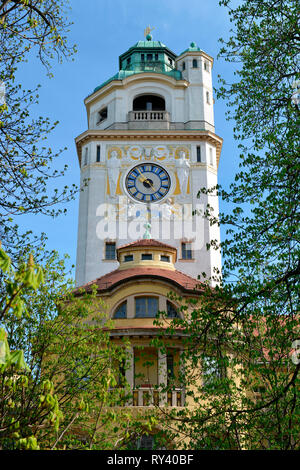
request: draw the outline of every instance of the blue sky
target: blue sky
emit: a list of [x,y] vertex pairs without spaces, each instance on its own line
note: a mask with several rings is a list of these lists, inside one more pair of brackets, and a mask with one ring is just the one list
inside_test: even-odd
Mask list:
[[[217,0],[190,0],[186,2],[178,0],[73,0],[69,18],[74,23],[69,34],[69,42],[77,44],[78,52],[75,56],[75,60],[53,65],[54,78],[49,79],[44,68],[36,59],[32,58],[19,69],[19,76],[25,89],[41,84],[39,105],[32,111],[38,115],[48,116],[52,121],[59,121],[57,128],[49,135],[48,145],[54,149],[68,147],[56,164],[61,169],[66,163],[69,168],[64,178],[55,181],[55,187],[62,187],[66,185],[79,184],[79,169],[74,141],[75,137],[85,130],[87,126],[86,116],[83,100],[94,88],[118,72],[118,57],[139,40],[144,39],[144,29],[149,25],[154,28],[152,34],[154,39],[161,41],[178,55],[189,46],[192,41],[215,59],[213,70],[213,82],[216,87],[218,74],[229,80],[233,79],[233,66],[222,60],[216,60],[220,46],[218,39],[229,35],[230,24],[227,10],[219,5]],[[36,233],[45,232],[48,237],[48,248],[58,250],[61,254],[68,253],[73,264],[76,260],[78,199],[67,204],[68,214],[55,219],[39,216],[21,216],[16,221],[22,229],[31,229]],[[232,136],[233,123],[225,120],[226,107],[224,101],[215,101],[215,117],[216,133],[224,139],[219,170],[219,182],[226,187],[233,179],[238,167],[238,156],[237,145]]]

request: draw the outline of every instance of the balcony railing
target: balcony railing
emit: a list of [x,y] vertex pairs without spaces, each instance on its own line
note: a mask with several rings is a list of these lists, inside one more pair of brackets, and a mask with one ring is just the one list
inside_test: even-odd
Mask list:
[[139,111],[130,111],[129,114],[129,120],[130,122],[135,121],[167,121],[167,123],[170,119],[169,113],[166,111],[158,111],[143,110]]
[[184,397],[183,390],[179,388],[173,390],[166,393],[160,391],[154,388],[144,387],[140,387],[133,390],[133,398],[132,402],[133,406],[145,407],[148,406],[156,406],[164,404],[174,407],[179,407],[184,406]]

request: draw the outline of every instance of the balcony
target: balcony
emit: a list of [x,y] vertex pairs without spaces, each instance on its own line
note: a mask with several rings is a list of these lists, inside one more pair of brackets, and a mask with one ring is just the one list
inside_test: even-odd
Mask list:
[[170,116],[169,112],[165,111],[147,110],[137,110],[135,111],[130,111],[128,114],[128,125],[129,129],[170,129]]
[[158,388],[144,387],[143,386],[133,390],[133,394],[132,405],[135,406],[141,407],[165,405],[173,407],[180,407],[184,406],[184,395],[183,390],[179,388],[175,388],[175,389],[166,393],[159,392]]

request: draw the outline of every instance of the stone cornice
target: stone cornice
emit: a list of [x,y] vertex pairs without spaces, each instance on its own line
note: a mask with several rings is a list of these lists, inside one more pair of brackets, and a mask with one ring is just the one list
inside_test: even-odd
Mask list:
[[79,163],[81,166],[81,160],[82,146],[91,141],[105,141],[140,140],[153,140],[168,141],[172,140],[187,141],[206,141],[216,147],[217,165],[219,165],[220,156],[223,142],[223,139],[212,132],[208,131],[192,130],[173,130],[175,131],[151,130],[147,131],[143,130],[87,130],[78,136],[75,140]]

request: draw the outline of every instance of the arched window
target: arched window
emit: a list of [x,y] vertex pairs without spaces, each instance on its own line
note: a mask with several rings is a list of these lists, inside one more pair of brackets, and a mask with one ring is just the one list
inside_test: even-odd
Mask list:
[[117,308],[114,313],[113,318],[118,319],[127,318],[127,301],[122,302]]
[[184,71],[186,67],[185,62],[182,62],[182,71]]
[[192,67],[193,65],[193,68],[197,68],[198,66],[198,64],[197,59],[193,59],[192,65],[193,63]]
[[178,318],[179,316],[177,308],[169,301],[167,301],[167,318]]
[[147,110],[160,111],[164,111],[165,109],[165,102],[164,98],[156,95],[143,95],[136,97],[133,101],[133,111],[143,111]]

